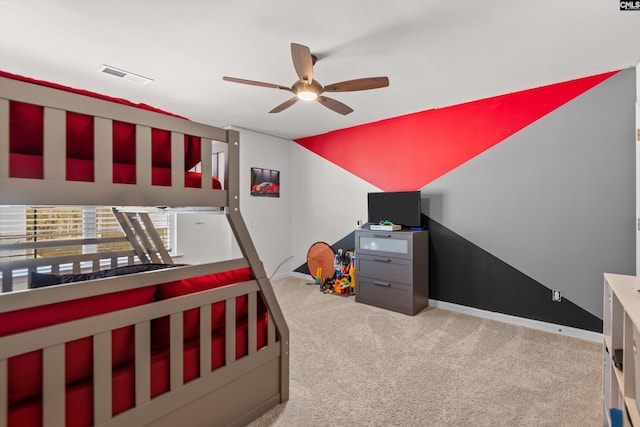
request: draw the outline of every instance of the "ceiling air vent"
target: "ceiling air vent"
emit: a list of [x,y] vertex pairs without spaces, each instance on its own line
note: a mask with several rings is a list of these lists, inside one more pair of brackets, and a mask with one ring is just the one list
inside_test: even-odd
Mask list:
[[100,71],[104,73],[108,74],[131,81],[139,84],[148,85],[154,80],[137,74],[120,69],[107,65],[100,65]]

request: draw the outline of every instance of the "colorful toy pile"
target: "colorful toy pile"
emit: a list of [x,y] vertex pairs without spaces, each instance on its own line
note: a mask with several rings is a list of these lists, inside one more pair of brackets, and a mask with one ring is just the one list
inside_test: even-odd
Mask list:
[[356,261],[355,251],[344,251],[340,248],[334,259],[334,267],[335,273],[333,277],[322,280],[319,273],[316,276],[316,283],[320,285],[320,290],[326,294],[339,294],[345,296],[355,295],[356,291],[356,279],[355,275]]

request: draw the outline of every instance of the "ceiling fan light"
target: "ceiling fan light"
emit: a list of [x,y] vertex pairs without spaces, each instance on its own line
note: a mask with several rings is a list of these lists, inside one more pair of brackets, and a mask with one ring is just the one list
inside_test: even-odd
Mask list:
[[300,100],[309,101],[315,100],[317,98],[318,94],[312,91],[301,91],[297,93],[297,96]]

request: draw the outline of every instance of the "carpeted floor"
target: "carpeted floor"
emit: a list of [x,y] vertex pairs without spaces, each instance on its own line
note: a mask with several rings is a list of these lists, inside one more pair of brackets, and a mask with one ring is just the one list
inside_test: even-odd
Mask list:
[[290,329],[290,400],[274,408],[252,423],[251,427],[278,426],[602,426],[602,344],[429,307],[413,317],[357,303],[354,298],[322,294],[316,285],[308,285],[309,280],[289,276],[272,282]]

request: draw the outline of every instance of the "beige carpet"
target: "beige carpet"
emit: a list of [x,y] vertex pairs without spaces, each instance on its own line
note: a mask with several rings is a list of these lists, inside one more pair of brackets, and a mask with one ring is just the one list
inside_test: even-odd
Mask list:
[[290,328],[291,342],[290,400],[274,408],[252,423],[251,427],[274,426],[602,426],[602,345],[597,343],[433,308],[429,308],[413,317],[357,303],[354,298],[322,294],[316,285],[307,285],[309,280],[290,277],[272,282]]

